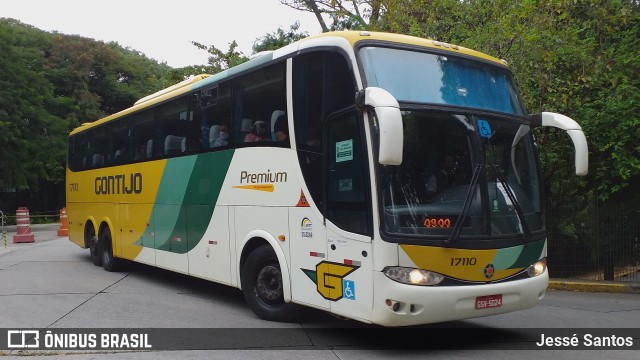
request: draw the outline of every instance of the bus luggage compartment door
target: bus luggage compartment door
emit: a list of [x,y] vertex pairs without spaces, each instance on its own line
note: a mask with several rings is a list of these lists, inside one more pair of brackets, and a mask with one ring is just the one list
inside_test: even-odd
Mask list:
[[373,292],[372,277],[372,245],[370,240],[358,235],[353,234],[349,237],[342,236],[339,231],[333,232],[329,227],[328,232],[328,262],[324,269],[327,273],[324,277],[331,284],[325,284],[331,301],[331,313],[347,316],[351,318],[359,318],[364,321],[370,321],[372,309]]

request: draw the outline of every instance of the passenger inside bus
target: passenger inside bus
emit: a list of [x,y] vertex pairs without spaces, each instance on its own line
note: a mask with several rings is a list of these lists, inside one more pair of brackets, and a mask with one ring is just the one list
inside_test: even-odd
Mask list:
[[429,177],[427,184],[427,190],[430,196],[430,197],[446,189],[456,185],[455,171],[456,167],[456,161],[453,155],[449,153],[445,153],[441,155],[439,162],[439,169]]
[[243,142],[250,142],[269,141],[272,139],[269,135],[269,128],[266,122],[262,121],[256,121],[251,128],[251,132],[246,135]]
[[141,160],[146,158],[147,151],[147,147],[146,143],[143,143],[138,146],[138,150],[134,157],[134,160]]
[[218,130],[219,132],[217,138],[214,140],[213,147],[220,147],[228,145],[229,132],[227,127],[224,125],[220,125]]
[[114,158],[114,162],[117,163],[121,163],[125,161],[126,153],[126,146],[122,145],[119,149],[115,151]]
[[276,119],[273,127],[275,136],[277,142],[284,144],[289,142],[289,135],[287,119],[286,115],[283,113]]
[[277,122],[278,118],[285,114],[285,112],[281,110],[276,110],[272,112],[271,119],[271,129],[272,139],[273,141],[277,141],[277,139],[275,133],[275,123]]
[[220,125],[213,125],[209,130],[209,148],[213,148],[216,140],[217,140],[220,134]]

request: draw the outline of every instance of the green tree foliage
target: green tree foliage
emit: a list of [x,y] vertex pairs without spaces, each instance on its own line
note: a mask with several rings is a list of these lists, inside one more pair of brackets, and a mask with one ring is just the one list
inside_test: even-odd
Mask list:
[[[378,27],[378,23],[384,15],[396,0],[279,0],[282,4],[301,11],[310,12],[314,14],[320,25],[323,32],[339,30],[365,30]],[[325,18],[331,19],[331,24],[327,25]]]
[[169,68],[158,64],[137,52],[123,48],[114,43],[108,44],[77,36],[53,34],[53,45],[48,52],[46,64],[50,81],[55,86],[57,95],[73,99],[73,107],[65,110],[65,114],[80,122],[92,121],[124,109],[130,106],[138,99],[148,93],[163,88],[166,84],[164,77]]
[[[248,61],[250,58],[237,49],[239,44],[234,40],[229,45],[228,50],[224,51],[219,49],[213,45],[206,45],[196,42],[191,43],[200,49],[207,51],[210,55],[207,65],[195,66],[191,66],[179,69],[175,69],[169,73],[170,78],[178,82],[184,80],[190,76],[204,73],[215,74]],[[254,54],[264,51],[269,51],[278,49],[308,36],[308,33],[299,31],[300,24],[297,22],[290,26],[289,30],[279,29],[255,40],[252,49]]]
[[236,48],[239,46],[235,40],[230,43],[227,51],[223,51],[212,45],[207,46],[196,42],[192,42],[193,45],[203,50],[205,50],[211,55],[208,60],[208,65],[203,70],[208,73],[215,74],[248,61],[250,59]]
[[60,178],[64,172],[62,166],[64,157],[59,149],[65,149],[63,139],[67,131],[67,124],[46,109],[51,106],[54,90],[42,70],[45,60],[43,49],[49,48],[51,42],[45,33],[12,20],[2,20],[0,24],[0,95],[0,186],[21,189],[38,186],[39,179]]
[[629,185],[632,180],[640,178],[640,148],[636,139],[640,138],[640,116],[638,112],[640,100],[640,9],[636,1],[591,0],[587,1],[559,0],[524,1],[494,0],[489,1],[427,0],[400,0],[393,3],[379,24],[378,30],[405,33],[463,45],[507,60],[515,74],[529,112],[554,111],[569,115],[581,124],[587,136],[590,148],[590,173],[585,182],[569,175],[572,167],[572,151],[570,142],[563,132],[547,129],[538,132],[545,179],[553,194],[565,193],[568,199],[594,189],[603,201]]
[[309,36],[308,32],[299,32],[300,25],[299,22],[294,22],[287,31],[279,27],[275,32],[269,33],[255,41],[252,48],[254,54],[264,51],[276,50],[294,42]]
[[105,115],[119,111],[130,106],[138,99],[168,85],[165,75],[168,71],[168,66],[153,61],[136,51],[125,49],[114,43],[108,44],[80,37],[45,32],[12,19],[0,18],[0,108],[0,187],[5,189],[36,190],[45,183],[63,183],[66,158],[66,141],[69,132],[80,123],[94,121]]

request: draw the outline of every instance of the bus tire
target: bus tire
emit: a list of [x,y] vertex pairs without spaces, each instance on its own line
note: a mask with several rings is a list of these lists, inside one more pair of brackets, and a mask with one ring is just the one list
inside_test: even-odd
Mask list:
[[106,228],[102,231],[102,235],[100,238],[99,253],[101,254],[102,264],[103,268],[107,271],[112,272],[118,271],[121,267],[121,259],[114,257],[113,252],[113,246],[110,232],[108,228]]
[[255,314],[262,319],[271,321],[288,322],[296,319],[300,306],[292,303],[285,303],[283,295],[283,286],[281,269],[276,255],[270,245],[261,245],[250,253],[242,269],[241,281],[244,297],[248,305]]
[[102,266],[102,257],[99,244],[95,234],[91,234],[90,238],[89,239],[89,246],[91,259],[94,265],[97,266]]

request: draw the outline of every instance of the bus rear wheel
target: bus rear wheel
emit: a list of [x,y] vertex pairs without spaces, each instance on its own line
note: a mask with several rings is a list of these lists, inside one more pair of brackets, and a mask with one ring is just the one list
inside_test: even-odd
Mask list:
[[102,232],[102,234],[99,240],[99,252],[101,256],[102,264],[103,268],[107,271],[112,272],[118,271],[121,267],[122,260],[114,257],[113,252],[113,246],[110,232],[108,228],[105,228]]
[[299,305],[284,302],[282,274],[276,254],[269,245],[261,245],[250,253],[242,269],[241,279],[244,298],[252,311],[262,319],[272,321],[288,322],[295,319],[299,311]]

